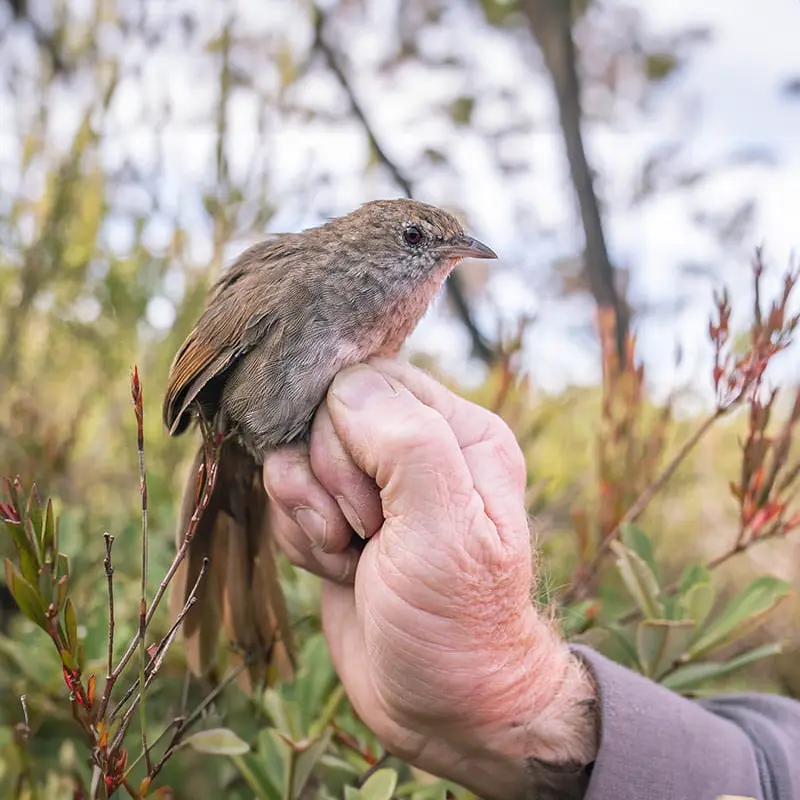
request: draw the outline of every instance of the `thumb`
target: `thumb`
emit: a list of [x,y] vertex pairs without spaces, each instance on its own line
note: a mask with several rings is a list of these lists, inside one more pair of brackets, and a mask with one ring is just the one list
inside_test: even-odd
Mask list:
[[479,512],[483,503],[474,489],[471,475],[453,430],[440,413],[422,402],[400,382],[364,364],[345,369],[336,376],[327,397],[328,409],[338,436],[358,467],[375,480],[380,490],[384,516],[387,521],[395,519],[412,528],[429,530],[446,517],[451,517],[451,522],[463,521],[465,511]]

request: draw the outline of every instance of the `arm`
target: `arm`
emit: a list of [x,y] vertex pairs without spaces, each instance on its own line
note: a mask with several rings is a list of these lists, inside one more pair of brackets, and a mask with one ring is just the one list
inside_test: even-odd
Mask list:
[[[423,769],[465,785],[488,800],[579,800],[716,800],[717,795],[736,794],[773,800],[761,792],[758,747],[740,721],[730,721],[733,708],[753,719],[741,704],[710,706],[690,702],[582,647],[570,650],[531,602],[534,560],[524,500],[525,464],[512,434],[497,416],[456,396],[419,371],[384,360],[340,373],[314,423],[309,450],[283,450],[265,463],[265,486],[275,502],[275,534],[292,561],[324,577],[323,622],[334,664],[357,711],[390,752]],[[768,713],[765,725],[776,733],[784,728],[783,754],[800,753],[800,711],[792,705],[796,727]],[[775,748],[768,774],[790,786]],[[362,550],[351,545],[353,529],[369,541]],[[796,785],[793,794],[774,795],[778,800],[800,800]]]
[[573,651],[589,666],[596,684],[600,701],[601,741],[585,800],[680,800],[712,800],[725,795],[751,797],[760,800],[797,800],[800,796],[800,704],[786,698],[752,694],[733,695],[692,702],[612,662],[586,647],[575,647]]

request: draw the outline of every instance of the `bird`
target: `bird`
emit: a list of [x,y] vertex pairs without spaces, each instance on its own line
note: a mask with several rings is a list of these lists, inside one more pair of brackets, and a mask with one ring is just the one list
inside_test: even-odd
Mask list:
[[[210,288],[204,310],[172,361],[164,397],[163,422],[170,436],[183,435],[195,422],[207,425],[221,437],[215,485],[170,588],[171,613],[175,618],[185,605],[206,558],[208,570],[183,618],[182,629],[189,668],[198,677],[215,675],[223,632],[236,653],[249,655],[242,685],[247,689],[292,677],[297,663],[290,622],[278,576],[275,540],[270,533],[269,502],[260,477],[265,456],[280,447],[307,443],[313,418],[337,372],[371,357],[396,357],[455,266],[465,258],[497,259],[495,251],[466,233],[456,217],[443,209],[415,200],[401,198],[366,202],[349,213],[300,232],[276,234],[244,251]],[[186,480],[178,516],[176,543],[182,543],[198,499],[198,475],[206,453],[202,441]]]

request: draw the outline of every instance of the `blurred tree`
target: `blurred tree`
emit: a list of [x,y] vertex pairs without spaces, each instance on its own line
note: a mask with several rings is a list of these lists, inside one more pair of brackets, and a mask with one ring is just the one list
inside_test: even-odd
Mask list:
[[[0,0],[0,474],[17,474],[57,499],[87,667],[103,674],[106,642],[102,531],[114,532],[119,642],[135,633],[138,598],[138,478],[126,375],[135,361],[143,374],[152,538],[151,575],[162,575],[172,557],[174,506],[189,445],[167,439],[160,424],[160,396],[171,356],[199,312],[209,283],[237,252],[267,232],[313,224],[371,197],[412,193],[465,215],[478,235],[501,248],[508,267],[464,269],[449,287],[449,303],[424,324],[414,355],[459,391],[499,411],[512,425],[529,460],[530,509],[540,519],[547,569],[541,595],[549,600],[590,574],[564,622],[572,634],[630,613],[625,577],[648,575],[648,542],[626,528],[625,551],[611,551],[620,522],[698,423],[650,397],[647,380],[673,368],[663,361],[641,370],[625,332],[680,310],[723,274],[738,294],[735,268],[758,206],[745,186],[727,206],[713,205],[699,189],[748,165],[772,163],[773,154],[756,147],[692,158],[693,115],[635,148],[617,173],[603,146],[603,137],[655,125],[660,107],[685,101],[667,91],[709,41],[709,30],[688,26],[665,35],[650,31],[641,2],[499,0],[352,0],[315,6],[302,0],[230,3]],[[336,692],[318,630],[316,582],[286,568],[287,588],[310,666],[298,688],[280,687],[255,709],[231,693],[205,710],[202,727],[228,726],[257,748],[246,756],[213,760],[184,749],[162,778],[189,796],[280,796],[270,782],[288,764],[286,739],[320,734],[331,717],[330,747],[313,776],[337,797],[379,758],[381,750]],[[89,785],[84,743],[63,700],[63,674],[50,642],[27,646],[34,623],[2,615],[9,634],[0,638],[0,791],[25,790],[32,767],[54,797],[65,796],[57,775]],[[652,541],[664,614],[682,614],[670,592],[690,558],[712,561],[741,533],[741,504],[727,495],[741,458],[736,436],[771,441],[750,419],[735,418],[713,429],[648,507],[642,523]],[[705,261],[686,258],[663,304],[650,302],[641,288],[641,267],[615,234],[619,219],[666,198],[685,208],[686,226],[714,242]],[[184,703],[181,654],[175,648],[153,690],[151,740]],[[720,609],[763,563],[730,559],[718,590]],[[574,362],[580,367],[560,374],[603,383],[547,395],[535,380]],[[596,307],[614,311],[616,363],[593,318]],[[14,737],[21,693],[28,694],[32,734],[26,748]],[[636,662],[624,635],[603,644],[626,663]],[[444,789],[418,775],[413,797],[442,797]],[[706,596],[704,573],[696,572],[677,588]],[[738,657],[769,641],[750,638],[721,653]],[[773,686],[777,672],[763,665],[748,673]],[[666,666],[643,658],[638,667],[667,679]],[[769,559],[787,580],[795,558]],[[783,602],[782,636],[799,612]],[[785,587],[771,582],[762,597],[778,602]],[[791,543],[780,539],[757,552],[786,552]],[[796,692],[799,679],[788,669],[781,679]],[[169,621],[159,613],[153,636],[163,635]],[[685,333],[699,359],[698,329]],[[199,702],[205,687],[190,687],[189,700]],[[0,552],[12,555],[12,544],[3,537]]]
[[623,363],[627,357],[625,344],[628,330],[628,309],[616,286],[617,280],[607,251],[599,205],[594,191],[592,175],[583,143],[581,97],[576,54],[572,36],[573,14],[576,4],[559,0],[529,0],[523,5],[535,37],[553,81],[559,112],[559,118],[572,179],[580,210],[585,239],[584,268],[588,284],[599,309],[609,309],[615,318],[617,356]]

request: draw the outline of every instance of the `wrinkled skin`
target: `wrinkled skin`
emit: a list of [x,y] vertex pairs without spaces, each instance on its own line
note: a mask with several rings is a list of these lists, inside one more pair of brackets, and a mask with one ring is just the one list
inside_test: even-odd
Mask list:
[[[531,602],[533,562],[529,524],[524,505],[525,463],[512,433],[497,416],[454,395],[420,371],[395,361],[378,360],[340,372],[315,418],[309,448],[284,449],[271,455],[264,465],[265,487],[274,501],[275,532],[281,546],[294,563],[324,577],[323,623],[334,664],[358,713],[391,752],[437,775],[458,781],[487,798],[526,798],[533,787],[532,760],[577,764],[592,762],[597,748],[596,722],[586,709],[595,695],[590,679]],[[350,544],[353,528],[368,540],[362,551]]]

